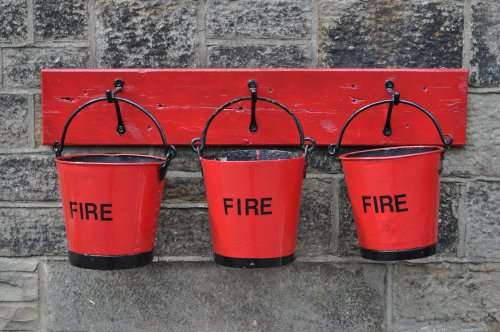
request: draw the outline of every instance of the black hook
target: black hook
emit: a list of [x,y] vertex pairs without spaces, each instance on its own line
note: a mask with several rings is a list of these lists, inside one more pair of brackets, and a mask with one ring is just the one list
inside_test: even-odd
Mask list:
[[[305,170],[307,166],[307,155],[314,150],[316,146],[316,142],[313,138],[304,136],[304,132],[301,124],[297,117],[284,105],[275,100],[263,97],[256,97],[257,100],[267,102],[279,107],[279,108],[287,113],[294,121],[298,131],[299,135],[300,146],[304,151]],[[206,146],[207,136],[209,128],[214,119],[224,110],[228,110],[230,106],[239,102],[251,100],[253,97],[239,97],[228,102],[218,108],[208,119],[202,131],[201,137],[194,138],[191,142],[191,149],[198,154],[201,159],[202,157],[202,153]],[[305,171],[304,176],[305,178]]]
[[258,128],[256,120],[256,116],[255,111],[257,99],[257,82],[252,79],[248,81],[248,86],[250,90],[251,94],[251,121],[249,126],[249,130],[252,134],[256,132]]
[[392,95],[392,101],[393,102],[389,103],[387,115],[385,125],[383,131],[383,135],[385,136],[389,136],[392,134],[391,123],[392,110],[394,105],[398,105],[400,100],[400,93],[398,92],[394,92],[394,83],[392,80],[388,80],[385,82],[385,86],[388,93]]
[[114,103],[116,111],[117,121],[117,132],[121,135],[125,133],[126,131],[125,125],[124,125],[118,101],[115,98],[115,94],[119,92],[123,89],[124,83],[125,82],[121,79],[116,79],[114,82],[115,89],[112,91],[110,90],[106,90],[106,96],[108,103]]

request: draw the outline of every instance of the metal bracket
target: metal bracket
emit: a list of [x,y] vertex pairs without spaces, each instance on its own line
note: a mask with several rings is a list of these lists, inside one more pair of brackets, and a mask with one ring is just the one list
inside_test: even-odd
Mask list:
[[392,95],[392,102],[389,104],[388,109],[385,125],[383,131],[383,135],[385,136],[389,136],[392,134],[391,123],[392,110],[394,105],[398,105],[399,103],[400,97],[400,93],[398,92],[394,92],[394,82],[391,80],[387,80],[385,83],[385,87],[387,92]]
[[115,98],[115,94],[119,92],[123,89],[124,84],[124,80],[117,78],[119,79],[115,79],[114,84],[115,88],[113,91],[109,90],[106,90],[106,96],[108,103],[114,103],[116,111],[117,123],[117,133],[121,135],[125,133],[126,131],[125,125],[124,125],[119,105],[118,101]]
[[256,132],[258,128],[256,120],[256,116],[255,112],[257,99],[257,82],[253,79],[248,81],[248,86],[250,90],[251,94],[251,121],[249,126],[249,130],[252,134]]

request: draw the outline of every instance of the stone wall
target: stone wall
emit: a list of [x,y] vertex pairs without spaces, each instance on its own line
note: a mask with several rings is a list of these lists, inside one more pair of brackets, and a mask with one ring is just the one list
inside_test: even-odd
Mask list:
[[[1,0],[0,11],[0,330],[53,330],[292,331],[499,331],[500,325],[500,3],[496,0],[337,0],[285,1],[279,0],[197,1]],[[154,265],[134,270],[105,272],[77,269],[67,264],[65,236],[53,155],[49,147],[41,146],[40,69],[74,67],[347,67],[470,68],[467,147],[451,149],[447,155],[442,186],[439,227],[439,254],[423,260],[395,263],[375,263],[358,257],[357,241],[342,174],[323,148],[312,155],[310,174],[304,185],[297,262],[280,269],[244,270],[217,267],[212,261],[204,188],[198,163],[191,151],[183,147],[174,161],[161,214]]]

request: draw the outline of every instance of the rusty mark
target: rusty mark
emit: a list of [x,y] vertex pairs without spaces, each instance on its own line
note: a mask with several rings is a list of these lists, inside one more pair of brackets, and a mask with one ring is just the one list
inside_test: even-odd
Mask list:
[[73,102],[74,99],[70,97],[59,97],[58,100],[64,102],[69,102],[69,103]]

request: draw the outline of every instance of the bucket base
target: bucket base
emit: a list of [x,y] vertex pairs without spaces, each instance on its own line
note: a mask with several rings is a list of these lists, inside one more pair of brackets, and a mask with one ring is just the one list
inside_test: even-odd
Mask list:
[[132,255],[109,256],[93,255],[81,254],[68,251],[69,259],[71,265],[81,268],[100,270],[114,270],[135,268],[145,266],[152,262],[153,256],[153,251],[146,252]]
[[381,261],[385,261],[408,260],[422,258],[430,256],[436,253],[436,244],[428,246],[419,248],[405,250],[389,251],[380,251],[362,248],[360,248],[361,256],[367,259]]
[[229,267],[240,268],[262,268],[277,267],[287,265],[295,260],[294,254],[286,256],[273,258],[236,258],[230,257],[214,254],[214,259],[217,264]]

